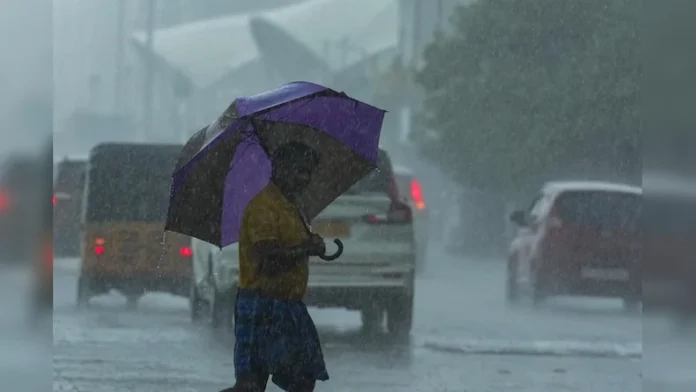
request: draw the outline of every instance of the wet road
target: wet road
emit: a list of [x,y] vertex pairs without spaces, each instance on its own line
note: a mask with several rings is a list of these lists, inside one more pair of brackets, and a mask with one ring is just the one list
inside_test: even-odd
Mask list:
[[[318,386],[317,391],[400,391],[455,391],[459,392],[540,391],[616,392],[641,390],[641,315],[622,312],[620,302],[597,300],[557,300],[540,309],[523,306],[510,310],[503,301],[503,265],[488,263],[459,263],[447,261],[418,281],[415,325],[411,344],[391,344],[382,336],[365,337],[358,332],[359,318],[357,313],[334,310],[312,311],[321,333],[331,380]],[[189,324],[186,299],[154,294],[145,296],[137,310],[127,310],[123,299],[117,294],[94,299],[92,308],[85,310],[76,309],[74,303],[77,272],[70,261],[56,261],[54,321],[54,391],[97,392],[144,391],[216,391],[232,383],[233,367],[231,353],[233,341],[230,335],[211,331],[207,325],[195,326]]]

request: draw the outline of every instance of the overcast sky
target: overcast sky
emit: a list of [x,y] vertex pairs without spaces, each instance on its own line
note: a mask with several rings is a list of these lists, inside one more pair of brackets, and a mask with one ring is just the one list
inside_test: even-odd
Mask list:
[[15,131],[31,127],[30,123],[46,123],[47,119],[27,116],[22,108],[25,102],[47,102],[51,99],[52,71],[51,57],[52,5],[51,0],[9,0],[3,2],[0,14],[0,83],[0,116],[2,123],[0,134],[0,155],[4,155],[9,151],[37,146],[43,140],[35,133]]

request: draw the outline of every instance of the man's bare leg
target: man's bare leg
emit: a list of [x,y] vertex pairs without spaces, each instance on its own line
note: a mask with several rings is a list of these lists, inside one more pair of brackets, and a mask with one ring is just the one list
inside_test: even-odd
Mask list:
[[254,375],[251,375],[247,377],[238,377],[237,381],[236,381],[234,386],[222,390],[219,392],[265,392],[268,376],[263,377]]

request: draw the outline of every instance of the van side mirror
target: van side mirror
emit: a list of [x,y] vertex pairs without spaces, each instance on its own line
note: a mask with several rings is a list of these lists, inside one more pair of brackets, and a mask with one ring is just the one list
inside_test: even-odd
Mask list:
[[515,223],[519,226],[526,226],[527,224],[526,214],[525,212],[521,210],[517,210],[517,211],[512,212],[509,218],[511,222]]

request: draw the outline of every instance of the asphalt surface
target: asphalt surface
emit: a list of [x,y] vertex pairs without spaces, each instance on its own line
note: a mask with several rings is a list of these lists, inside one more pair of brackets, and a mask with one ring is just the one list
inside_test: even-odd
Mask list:
[[[642,381],[642,328],[640,314],[625,313],[617,300],[555,300],[539,310],[523,305],[511,309],[503,302],[503,264],[488,262],[458,262],[442,258],[418,281],[415,325],[410,343],[392,343],[384,336],[364,336],[359,331],[359,314],[340,310],[312,310],[320,332],[331,379],[318,385],[317,391],[424,391],[491,392],[540,391],[615,392],[640,390]],[[232,336],[211,330],[208,325],[194,326],[189,322],[186,299],[160,294],[146,295],[136,310],[126,310],[124,299],[117,294],[96,298],[89,309],[82,310],[75,307],[76,263],[70,260],[57,260],[56,265],[53,328],[53,390],[66,392],[177,391],[217,391],[233,383]]]

